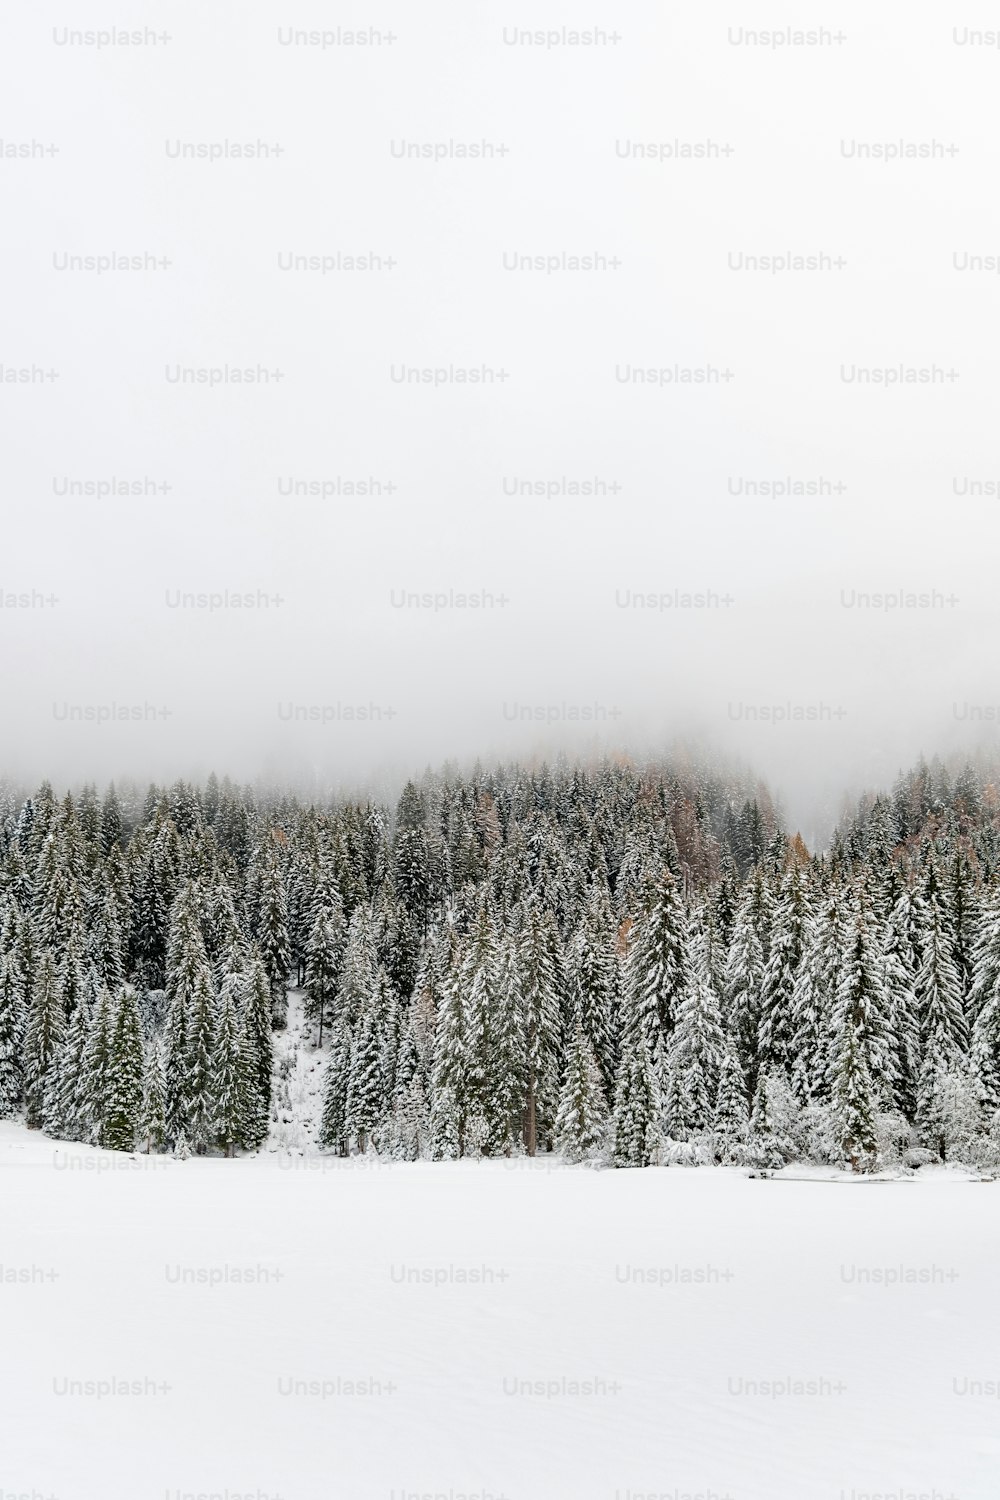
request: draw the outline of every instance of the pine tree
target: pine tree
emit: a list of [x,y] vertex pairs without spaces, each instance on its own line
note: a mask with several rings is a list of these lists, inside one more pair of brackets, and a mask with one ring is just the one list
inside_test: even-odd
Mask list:
[[267,976],[259,956],[255,955],[251,959],[245,980],[242,1015],[243,1047],[246,1054],[247,1120],[254,1123],[247,1126],[247,1138],[257,1137],[255,1143],[259,1145],[266,1137],[272,1102],[274,1045],[271,1024],[271,997]]
[[183,1094],[183,1129],[189,1148],[202,1155],[212,1142],[214,1113],[213,1084],[213,1058],[215,1042],[215,1016],[210,972],[207,965],[196,975],[185,1042]]
[[918,1090],[918,1116],[929,1112],[937,1075],[961,1066],[968,1046],[967,1026],[962,1006],[960,977],[951,955],[949,938],[939,904],[933,900],[928,903],[926,929],[923,935],[922,960],[917,974],[915,987],[921,1034],[921,1069]]
[[260,1088],[258,1080],[258,1068],[259,1054],[255,1032],[250,1029],[246,1013],[244,1013],[238,1035],[239,1057],[239,1135],[243,1147],[248,1150],[256,1150],[267,1140],[270,1123],[270,1088],[266,1093]]
[[732,1158],[746,1142],[750,1132],[750,1116],[744,1075],[735,1047],[727,1041],[722,1056],[713,1125],[717,1159],[724,1160]]
[[107,1106],[101,1133],[101,1144],[112,1150],[130,1151],[134,1149],[141,1114],[144,1064],[142,1032],[136,991],[130,984],[121,989],[118,997],[110,1050]]
[[435,1154],[443,1159],[452,1159],[464,1155],[467,1111],[466,1105],[469,1073],[469,1024],[460,971],[453,961],[440,979],[441,1003],[437,1021],[431,1099],[431,1117]]
[[324,1024],[328,1021],[339,978],[344,942],[343,930],[331,912],[320,912],[313,925],[307,942],[305,971],[306,997],[305,1014],[310,1023],[318,1027],[318,1046],[322,1047]]
[[90,1119],[88,1107],[88,1091],[85,1058],[90,1024],[90,1009],[82,996],[71,1015],[56,1064],[51,1071],[46,1094],[44,1129],[47,1134],[71,1141],[86,1141],[90,1134]]
[[644,1167],[649,1165],[656,1151],[658,1142],[658,1124],[661,1106],[660,1091],[644,1030],[638,1027],[625,1041],[617,1079],[613,1121],[613,1157],[615,1165],[621,1167]]
[[348,1138],[354,1140],[360,1153],[366,1151],[387,1111],[388,1099],[380,1040],[378,988],[360,1014],[353,1038],[345,1116],[345,1132]]
[[15,1114],[21,1102],[23,1091],[22,1062],[22,1040],[24,1020],[20,986],[17,979],[13,954],[0,957],[0,1118],[9,1118]]
[[139,1133],[146,1143],[146,1153],[164,1151],[167,1141],[166,1102],[166,1086],[162,1047],[158,1038],[154,1038],[147,1049],[144,1074],[142,1108],[139,1125]]
[[581,1021],[577,1026],[568,1052],[566,1070],[556,1120],[556,1143],[563,1155],[570,1161],[584,1160],[596,1154],[603,1144],[607,1128],[608,1111],[599,1068],[593,1048]]
[[619,979],[616,955],[610,933],[610,914],[602,912],[599,901],[593,900],[590,905],[569,946],[567,969],[568,988],[573,1014],[579,1013],[586,1034],[595,1052],[605,1089],[613,1085],[618,1053],[617,1012]]
[[658,883],[646,890],[644,912],[634,926],[624,967],[622,1018],[623,1042],[634,1040],[637,1030],[642,1030],[651,1057],[658,1037],[666,1036],[672,1029],[688,966],[686,921],[674,878],[665,871]]
[[559,1093],[560,1004],[557,978],[545,915],[541,907],[533,900],[528,907],[519,941],[520,981],[526,1055],[525,1064],[524,1141],[528,1155],[533,1156],[540,1141],[546,1142],[554,1125]]
[[342,1155],[347,1154],[347,1103],[351,1072],[352,1038],[348,1025],[342,1020],[337,1020],[331,1029],[328,1057],[325,1070],[323,1104],[320,1129],[320,1143]]
[[112,996],[105,987],[98,992],[89,1023],[83,1056],[83,1093],[80,1110],[90,1141],[96,1145],[101,1142],[111,1101],[111,1069],[113,1022]]
[[214,1031],[211,1070],[211,1115],[210,1134],[213,1141],[228,1156],[234,1156],[237,1145],[242,1145],[242,1128],[246,1106],[245,1100],[249,1081],[244,1075],[244,1059],[241,1049],[239,1018],[231,987],[224,987],[220,995]]
[[527,1062],[523,1004],[520,985],[520,970],[514,945],[510,940],[501,944],[497,966],[494,1002],[488,1023],[488,1087],[485,1110],[490,1154],[511,1154],[522,1137],[522,1113],[525,1099]]
[[272,998],[272,1023],[276,1030],[284,1028],[287,1017],[287,988],[291,958],[289,941],[287,901],[282,873],[276,857],[272,855],[264,861],[261,871],[260,910],[256,938],[264,966],[270,983]]
[[64,1034],[65,1018],[56,960],[51,949],[44,949],[40,955],[24,1029],[23,1065],[27,1126],[38,1129],[43,1123],[46,1084]]
[[726,1019],[748,1079],[751,1094],[756,1094],[760,1065],[759,1045],[764,977],[767,961],[765,936],[769,923],[769,904],[761,873],[758,868],[747,881],[738,905],[726,967]]
[[800,868],[794,865],[782,882],[780,897],[775,908],[768,958],[761,981],[760,1020],[758,1031],[758,1054],[764,1065],[787,1065],[794,1057],[795,1012],[795,986],[806,945],[810,912]]
[[877,1029],[881,1000],[881,978],[873,958],[864,919],[859,916],[847,951],[833,1016],[833,1044],[830,1082],[838,1144],[856,1172],[873,1165],[878,1150],[875,1126],[876,1096],[872,1064],[884,1061]]
[[675,1083],[668,1110],[671,1132],[681,1138],[673,1126],[680,1125],[685,1133],[701,1133],[709,1128],[714,1112],[719,1076],[725,1045],[719,1005],[710,982],[706,940],[703,932],[696,932],[689,943],[689,969],[684,990],[677,1006],[677,1018],[669,1049],[669,1067]]

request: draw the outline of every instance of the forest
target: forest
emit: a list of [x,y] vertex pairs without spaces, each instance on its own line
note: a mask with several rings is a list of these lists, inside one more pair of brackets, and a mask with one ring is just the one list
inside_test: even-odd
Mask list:
[[287,1102],[275,1064],[275,1037],[287,1024],[289,991],[299,991],[323,1073],[321,1148],[338,1156],[371,1151],[399,1161],[557,1152],[566,1162],[618,1167],[724,1164],[767,1171],[793,1161],[908,1170],[939,1160],[1000,1168],[1000,796],[988,765],[920,763],[885,792],[860,798],[820,853],[789,832],[765,786],[746,774],[685,758],[645,764],[619,759],[432,770],[406,784],[394,806],[332,794],[318,799],[211,777],[202,785],[21,790],[6,782],[0,791],[0,1111],[56,1138],[118,1150],[229,1155],[262,1149]]

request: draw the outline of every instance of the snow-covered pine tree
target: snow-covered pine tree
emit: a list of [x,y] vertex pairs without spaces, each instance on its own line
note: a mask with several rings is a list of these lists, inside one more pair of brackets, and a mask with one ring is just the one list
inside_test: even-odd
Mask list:
[[43,949],[39,958],[24,1028],[23,1070],[27,1125],[31,1128],[40,1128],[43,1122],[46,1084],[65,1032],[65,1017],[56,959],[52,949]]
[[658,1037],[665,1037],[673,1028],[676,1010],[684,985],[688,968],[686,919],[675,880],[669,871],[664,871],[659,880],[646,886],[643,897],[643,910],[632,928],[623,974],[622,1041],[634,1039],[637,1029],[642,1029],[648,1053],[652,1057]]
[[528,1155],[533,1157],[539,1144],[548,1144],[554,1124],[559,1092],[560,1000],[546,914],[536,899],[528,903],[518,941],[522,1011],[526,1049],[525,1072],[524,1141]]
[[453,949],[451,962],[439,979],[440,1003],[437,1016],[431,1092],[431,1124],[435,1155],[443,1159],[453,1159],[464,1155],[470,1068],[470,1030],[467,1004],[463,986],[463,976],[457,953]]
[[283,874],[276,854],[270,849],[260,868],[259,917],[255,937],[270,984],[272,996],[272,1018],[274,1029],[283,1029],[287,1021],[287,989],[291,959],[289,939],[287,901]]
[[603,1147],[607,1132],[608,1110],[600,1071],[594,1050],[581,1020],[577,1025],[568,1051],[565,1076],[560,1096],[555,1129],[556,1146],[568,1161],[577,1162],[596,1156]]
[[666,1108],[670,1133],[679,1139],[705,1132],[712,1122],[725,1043],[719,1004],[712,988],[709,970],[706,938],[703,929],[691,934],[688,946],[688,970],[683,991],[676,1007],[676,1023],[668,1047],[668,1072],[673,1081]]
[[212,1143],[214,1111],[213,1090],[213,1061],[215,1042],[215,1008],[210,969],[207,964],[195,975],[185,1039],[182,1128],[190,1149],[202,1155]]
[[89,1022],[83,1057],[83,1091],[80,1106],[80,1115],[85,1124],[88,1139],[95,1145],[101,1140],[110,1103],[113,1020],[113,1004],[110,992],[102,987],[97,994]]
[[56,1064],[51,1072],[46,1094],[44,1127],[46,1134],[70,1141],[87,1141],[90,1137],[90,1122],[85,1058],[90,1028],[90,1008],[82,996],[71,1015]]
[[228,1156],[233,1157],[237,1146],[242,1145],[242,1130],[246,1093],[251,1081],[244,1076],[244,1058],[241,1048],[240,1019],[231,986],[224,985],[219,996],[215,1020],[211,1063],[210,1106],[211,1111],[210,1134],[212,1142]]
[[[514,942],[508,939],[500,942],[496,969],[493,1001],[487,1024],[488,1060],[484,1109],[487,1131],[487,1149],[491,1155],[511,1155],[522,1140],[524,1103],[526,1095],[527,1054],[520,968]],[[470,1004],[477,1010],[483,1004],[483,997],[474,989]]]
[[764,1066],[787,1066],[794,1058],[795,1012],[794,999],[795,987],[805,948],[810,914],[806,887],[800,867],[795,863],[784,877],[774,910],[768,959],[761,979],[760,1020],[758,1031],[758,1054]]
[[146,1153],[164,1151],[167,1141],[166,1102],[166,1086],[162,1045],[158,1037],[153,1037],[147,1049],[144,1070],[142,1107],[139,1125],[140,1137],[144,1140]]
[[643,1027],[637,1027],[624,1041],[617,1079],[612,1126],[614,1164],[619,1167],[644,1167],[650,1165],[659,1144],[659,1125],[661,1110],[660,1088]]
[[318,914],[309,934],[305,955],[306,1017],[318,1030],[317,1045],[322,1047],[324,1026],[329,1020],[332,1006],[336,995],[345,939],[341,916],[339,924],[333,912],[325,911]]
[[938,1075],[962,1067],[968,1048],[968,1031],[962,1003],[961,980],[951,952],[951,942],[940,903],[932,898],[926,905],[927,920],[921,943],[922,959],[916,976],[915,989],[921,1032],[921,1067],[917,1093],[917,1118],[929,1117]]
[[379,1024],[378,986],[384,979],[377,971],[376,990],[363,1007],[353,1037],[345,1115],[345,1133],[361,1153],[365,1152],[375,1136],[387,1110],[388,1102]]
[[728,1161],[737,1159],[740,1149],[747,1143],[750,1127],[750,1114],[743,1071],[735,1046],[726,1038],[721,1061],[715,1111],[712,1124],[717,1160]]
[[873,1079],[873,1064],[883,1060],[879,1048],[880,1038],[874,1034],[882,1000],[881,977],[863,917],[859,914],[844,957],[844,965],[833,1012],[830,1087],[838,1144],[855,1172],[870,1169],[875,1165],[878,1146],[876,1131],[876,1077],[883,1088],[890,1081],[878,1072]]
[[770,923],[770,902],[760,868],[751,873],[744,887],[738,904],[726,966],[725,1020],[738,1051],[752,1095],[756,1094],[758,1073],[760,1069],[759,1042],[763,985],[767,961],[766,938]]
[[569,995],[574,1014],[578,1011],[586,1034],[595,1052],[605,1089],[612,1086],[617,1062],[618,996],[619,981],[618,966],[612,934],[610,912],[596,893],[588,903],[584,918],[574,933],[567,953],[567,976]]
[[17,978],[13,953],[0,958],[0,1118],[9,1118],[17,1112],[23,1095],[22,1042],[24,1023],[21,988]]
[[[253,1092],[246,1105],[248,1118],[256,1122],[252,1133],[260,1137],[258,1145],[266,1138],[267,1124],[270,1118],[273,1086],[274,1046],[271,1024],[271,994],[266,972],[258,953],[251,956],[245,978],[242,1015],[243,1045],[248,1057],[247,1086]],[[260,1134],[262,1121],[264,1134]]]
[[343,1019],[334,1022],[330,1032],[327,1061],[325,1066],[323,1102],[320,1129],[320,1144],[346,1156],[348,1147],[347,1104],[351,1073],[352,1039],[350,1028]]
[[117,996],[109,1062],[107,1105],[101,1132],[101,1144],[110,1149],[129,1152],[134,1149],[141,1115],[144,1064],[143,1043],[137,993],[132,985],[124,985]]

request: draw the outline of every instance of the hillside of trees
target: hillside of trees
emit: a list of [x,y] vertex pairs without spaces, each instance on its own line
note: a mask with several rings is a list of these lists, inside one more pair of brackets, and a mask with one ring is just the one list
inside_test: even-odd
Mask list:
[[785,830],[765,788],[741,774],[687,763],[639,765],[624,761],[443,770],[407,784],[395,807],[331,797],[322,803],[219,781],[165,788],[0,791],[0,1111],[56,1138],[117,1149],[230,1154],[263,1147],[277,1111],[273,1040],[286,1024],[289,986],[300,988],[324,1072],[321,1142],[330,1153],[376,1152],[404,1160],[559,1151],[566,1159],[620,1166],[721,1163],[769,1169],[797,1159],[869,1168],[945,1160],[1000,1167],[1000,794],[988,768],[920,764],[887,794],[865,797],[819,855]]

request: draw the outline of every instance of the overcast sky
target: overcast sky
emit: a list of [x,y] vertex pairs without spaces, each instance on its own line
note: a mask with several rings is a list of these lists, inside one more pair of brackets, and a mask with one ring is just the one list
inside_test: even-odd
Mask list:
[[[997,671],[998,399],[1000,49],[976,41],[996,19],[988,7],[664,5],[629,1],[585,12],[570,3],[273,4],[193,0],[106,7],[19,0],[0,19],[2,477],[5,513],[0,616],[6,765],[31,779],[275,772],[365,779],[375,769],[554,746],[651,748],[693,735],[757,764],[808,830],[836,786],[884,780],[915,756],[992,738],[1000,705]],[[140,257],[143,269],[95,269],[83,257]],[[811,269],[759,269],[774,256],[815,257]],[[78,493],[80,485],[134,483],[140,494]],[[893,610],[860,600],[885,593],[919,598]],[[138,44],[93,36],[117,22]],[[270,374],[253,385],[220,378],[236,370]],[[762,494],[776,480],[820,493]],[[248,141],[269,154],[233,156]]]

